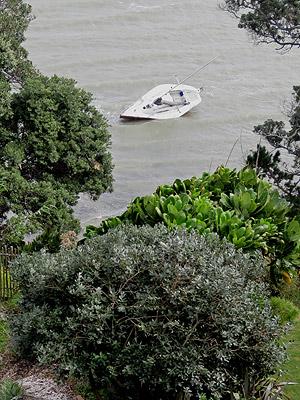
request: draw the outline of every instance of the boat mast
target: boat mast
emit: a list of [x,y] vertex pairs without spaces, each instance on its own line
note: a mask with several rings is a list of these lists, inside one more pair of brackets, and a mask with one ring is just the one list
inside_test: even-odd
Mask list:
[[191,74],[178,83],[165,93],[160,96],[161,97],[165,95],[183,83],[194,75],[202,70],[211,63],[217,58],[220,56],[216,56],[213,58],[204,65],[199,68]]
[[183,83],[194,75],[199,72],[207,66],[217,58],[220,56],[217,56],[215,57],[209,61],[204,65],[199,68],[191,74],[178,83],[177,85],[173,87],[173,89]]

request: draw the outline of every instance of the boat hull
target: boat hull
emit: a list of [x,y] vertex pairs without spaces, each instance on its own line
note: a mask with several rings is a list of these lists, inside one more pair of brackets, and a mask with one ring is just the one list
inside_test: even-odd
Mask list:
[[[151,120],[156,119],[160,120],[177,118],[187,113],[201,102],[200,90],[188,85],[164,84],[152,89],[139,99],[131,106],[123,112],[121,113],[120,118],[129,120],[140,119],[147,119]],[[178,101],[174,101],[174,96],[170,95],[175,92],[175,91],[181,95],[184,100],[180,104],[180,96]],[[160,104],[157,104],[160,98]]]

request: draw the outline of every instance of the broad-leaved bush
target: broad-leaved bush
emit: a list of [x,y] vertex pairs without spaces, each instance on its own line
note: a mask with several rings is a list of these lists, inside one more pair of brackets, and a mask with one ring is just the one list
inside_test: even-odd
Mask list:
[[300,266],[300,216],[292,212],[286,200],[281,197],[278,191],[274,189],[270,183],[258,177],[254,169],[246,168],[238,171],[223,167],[219,167],[213,174],[205,173],[200,177],[194,177],[184,180],[176,179],[172,185],[160,185],[153,194],[148,196],[138,197],[129,204],[126,211],[122,215],[104,220],[99,227],[88,226],[86,230],[86,237],[104,234],[110,229],[127,222],[137,225],[148,225],[153,226],[158,223],[163,223],[171,229],[178,226],[196,230],[200,235],[206,235],[214,232],[232,242],[237,248],[241,248],[245,251],[260,250],[271,267],[271,275],[273,282],[277,283],[290,274],[296,276],[296,272]]

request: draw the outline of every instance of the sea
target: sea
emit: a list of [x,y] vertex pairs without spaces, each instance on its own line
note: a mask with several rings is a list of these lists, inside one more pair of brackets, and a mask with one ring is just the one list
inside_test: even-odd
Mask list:
[[[54,74],[75,79],[78,85],[93,93],[94,105],[107,117],[112,140],[111,150],[114,166],[114,189],[112,193],[105,193],[96,201],[92,201],[86,193],[81,195],[74,212],[83,225],[99,223],[104,217],[120,214],[136,196],[151,194],[158,185],[172,182],[177,178],[186,178],[200,175],[206,171],[212,172],[221,164],[233,168],[241,168],[249,150],[255,148],[259,139],[253,132],[253,126],[260,124],[269,118],[288,121],[288,113],[293,85],[300,84],[300,52],[297,48],[285,53],[278,50],[275,45],[255,45],[251,37],[243,29],[239,29],[237,20],[221,8],[221,2],[217,0],[29,0],[35,17],[27,32],[25,46],[29,52],[29,57],[41,72],[50,76]],[[118,118],[120,113],[154,86],[165,83],[173,83],[186,77],[216,56],[216,60],[190,79],[186,84],[203,88],[202,103],[182,118],[162,121],[124,122]]]

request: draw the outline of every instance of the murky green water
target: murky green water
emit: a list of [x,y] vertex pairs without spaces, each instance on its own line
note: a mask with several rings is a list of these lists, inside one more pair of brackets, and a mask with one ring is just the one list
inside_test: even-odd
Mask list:
[[[257,138],[251,132],[252,127],[268,118],[281,119],[285,100],[289,99],[292,86],[299,83],[300,52],[295,50],[285,55],[277,54],[274,46],[254,46],[244,31],[237,28],[237,22],[229,15],[218,8],[217,0],[138,0],[134,1],[102,0],[30,0],[36,18],[28,32],[26,45],[30,53],[30,57],[42,72],[49,75],[56,74],[75,78],[80,85],[93,93],[96,105],[107,117],[111,124],[112,150],[115,166],[114,172],[115,182],[113,194],[104,194],[96,203],[83,196],[76,210],[83,223],[94,223],[100,216],[119,213],[134,196],[151,193],[158,184],[171,182],[178,177],[182,178],[200,174],[206,170],[213,170],[221,163],[234,167],[239,167],[247,150],[255,145]],[[198,75],[191,78],[188,84],[205,87],[202,104],[188,115],[176,120],[129,123],[120,122],[118,117],[121,111],[154,86],[163,83],[175,82],[175,76],[183,78],[218,54],[218,59]],[[239,139],[228,161],[233,144]]]

